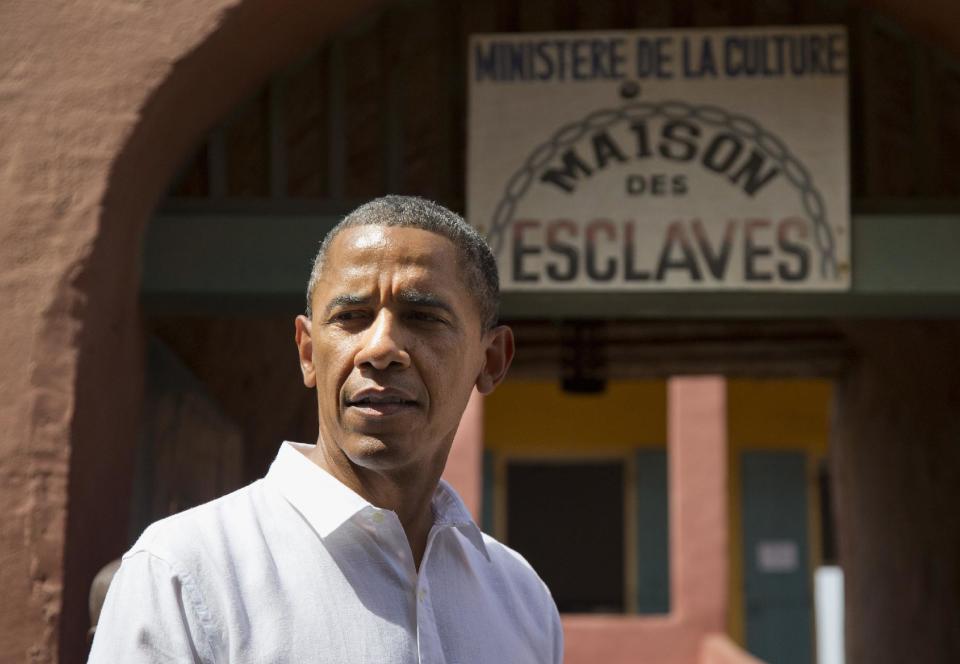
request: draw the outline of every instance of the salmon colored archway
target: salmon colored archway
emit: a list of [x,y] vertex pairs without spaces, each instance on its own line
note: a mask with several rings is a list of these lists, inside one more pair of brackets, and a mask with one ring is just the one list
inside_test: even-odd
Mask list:
[[375,2],[330,3],[307,0],[230,0],[91,3],[75,0],[47,3],[12,0],[0,8],[0,134],[5,138],[0,153],[0,262],[4,267],[0,288],[5,320],[0,329],[0,498],[6,512],[0,522],[0,585],[4,593],[0,614],[4,653],[15,661],[74,662],[83,659],[88,622],[86,593],[97,569],[124,549],[142,377],[142,336],[137,308],[141,238],[151,211],[181,160],[213,124],[275,71]]

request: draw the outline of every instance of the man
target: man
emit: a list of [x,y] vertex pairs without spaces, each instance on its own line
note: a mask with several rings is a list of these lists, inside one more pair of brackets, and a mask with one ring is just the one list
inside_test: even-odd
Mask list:
[[359,207],[332,230],[320,247],[308,288],[307,316],[296,317],[296,341],[305,386],[317,389],[319,432],[316,446],[284,443],[266,477],[237,492],[153,524],[126,555],[106,599],[89,661],[98,663],[177,662],[493,663],[558,662],[562,660],[562,634],[557,610],[545,586],[520,556],[479,531],[458,496],[440,477],[461,416],[473,389],[489,394],[504,377],[514,354],[512,331],[497,324],[498,281],[494,259],[483,239],[456,214],[423,199],[389,196]]

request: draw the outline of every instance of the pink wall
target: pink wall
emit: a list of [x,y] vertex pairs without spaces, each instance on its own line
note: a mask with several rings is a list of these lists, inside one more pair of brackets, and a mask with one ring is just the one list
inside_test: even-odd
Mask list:
[[762,661],[746,653],[725,634],[712,634],[703,639],[698,664],[763,664]]
[[464,501],[476,522],[480,524],[480,512],[482,496],[482,481],[483,425],[483,398],[475,389],[460,422],[458,430],[452,445],[443,476],[456,490]]

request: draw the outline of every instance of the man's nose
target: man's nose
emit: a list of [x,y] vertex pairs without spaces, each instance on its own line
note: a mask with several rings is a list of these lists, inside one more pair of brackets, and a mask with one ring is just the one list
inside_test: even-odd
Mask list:
[[367,365],[379,370],[384,370],[390,368],[407,368],[410,364],[410,359],[404,340],[404,333],[394,316],[387,309],[382,309],[365,332],[361,341],[361,346],[355,357],[355,366],[359,367]]

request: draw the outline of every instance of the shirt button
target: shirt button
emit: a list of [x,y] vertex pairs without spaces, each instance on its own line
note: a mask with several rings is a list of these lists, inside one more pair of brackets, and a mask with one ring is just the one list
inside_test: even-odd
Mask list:
[[419,600],[422,602],[425,601],[426,596],[428,592],[424,589],[420,589],[418,593]]
[[378,511],[373,513],[372,517],[373,523],[380,524],[384,522],[384,515]]

